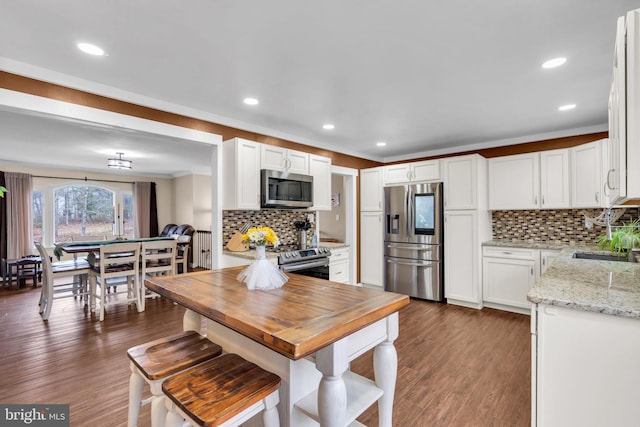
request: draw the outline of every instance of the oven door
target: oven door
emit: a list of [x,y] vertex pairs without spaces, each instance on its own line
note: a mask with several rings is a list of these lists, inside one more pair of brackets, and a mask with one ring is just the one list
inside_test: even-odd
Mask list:
[[288,264],[281,265],[280,268],[284,273],[288,272],[322,279],[329,280],[329,258],[324,258],[322,259],[318,259]]

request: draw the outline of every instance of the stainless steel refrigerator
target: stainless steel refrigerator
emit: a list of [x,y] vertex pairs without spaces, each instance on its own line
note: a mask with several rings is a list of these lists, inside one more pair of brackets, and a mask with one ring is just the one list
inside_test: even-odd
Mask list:
[[384,204],[385,208],[384,225],[385,229],[384,248],[384,284],[385,290],[406,294],[413,297],[435,301],[444,301],[444,248],[442,183],[428,183],[411,185],[384,187]]

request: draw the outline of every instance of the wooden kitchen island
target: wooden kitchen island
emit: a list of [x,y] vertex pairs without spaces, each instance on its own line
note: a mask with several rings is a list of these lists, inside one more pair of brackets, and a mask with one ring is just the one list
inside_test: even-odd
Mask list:
[[[281,289],[249,291],[236,277],[243,267],[235,267],[145,280],[146,286],[151,290],[187,308],[184,321],[184,329],[200,331],[203,316],[207,321],[207,336],[222,346],[224,351],[236,353],[281,377],[279,413],[282,426],[349,426],[367,408],[378,400],[380,426],[391,427],[394,391],[397,371],[397,356],[393,341],[398,337],[398,310],[409,303],[409,298],[403,295],[347,285],[289,273],[289,280]],[[374,382],[349,371],[349,362],[374,347]]]

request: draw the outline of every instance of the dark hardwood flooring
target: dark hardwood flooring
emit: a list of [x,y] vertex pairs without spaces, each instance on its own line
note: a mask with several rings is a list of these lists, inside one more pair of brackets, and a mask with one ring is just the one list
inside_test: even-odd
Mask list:
[[[181,331],[184,309],[164,299],[147,300],[146,312],[138,313],[134,307],[121,304],[108,307],[105,322],[100,322],[73,299],[55,300],[49,321],[42,321],[38,313],[39,289],[29,287],[18,290],[0,289],[0,402],[7,404],[40,404],[69,403],[71,426],[125,426],[127,417],[129,366],[126,350],[131,346]],[[394,410],[394,426],[524,426],[530,424],[530,350],[529,317],[490,309],[480,311],[449,305],[413,300],[400,313],[400,336],[396,343],[399,367]],[[372,378],[372,351],[352,363],[351,370]],[[358,419],[366,425],[377,426],[377,409],[375,405]],[[141,410],[140,426],[150,425],[149,406]]]

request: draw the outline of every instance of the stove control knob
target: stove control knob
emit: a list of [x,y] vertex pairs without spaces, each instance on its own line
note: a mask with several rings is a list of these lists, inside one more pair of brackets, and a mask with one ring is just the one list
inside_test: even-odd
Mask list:
[[282,255],[284,255],[284,257],[288,259],[289,257],[290,259],[290,254],[287,252],[286,252]]

